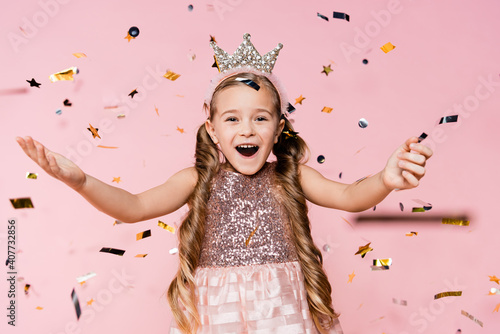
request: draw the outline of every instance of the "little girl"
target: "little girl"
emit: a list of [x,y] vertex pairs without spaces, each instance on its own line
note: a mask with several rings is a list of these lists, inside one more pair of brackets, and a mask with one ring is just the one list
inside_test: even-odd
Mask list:
[[[136,195],[104,183],[87,174],[65,157],[49,150],[29,137],[16,138],[25,153],[50,175],[62,181],[78,192],[99,210],[123,222],[134,223],[169,214],[188,203],[190,210],[178,230],[179,242],[179,269],[168,290],[168,298],[175,319],[169,333],[342,333],[337,314],[333,309],[331,297],[332,289],[322,266],[322,254],[312,241],[306,200],[321,206],[353,212],[363,211],[376,205],[395,189],[409,189],[417,186],[425,171],[425,163],[432,155],[431,149],[419,143],[418,138],[411,137],[394,152],[381,172],[352,184],[339,183],[325,178],[312,168],[304,165],[308,147],[286,118],[288,103],[284,90],[271,72],[282,44],[262,57],[253,47],[249,35],[245,34],[244,41],[231,57],[212,42],[220,74],[212,80],[205,102],[209,117],[198,131],[194,166],[180,171],[161,185]],[[271,151],[277,159],[268,163]]]

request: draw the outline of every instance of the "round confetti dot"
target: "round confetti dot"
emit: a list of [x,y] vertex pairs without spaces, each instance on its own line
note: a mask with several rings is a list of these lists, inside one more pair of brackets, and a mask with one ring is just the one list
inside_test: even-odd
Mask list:
[[330,250],[330,246],[327,244],[326,243],[323,247],[323,249],[325,252],[329,252]]
[[363,61],[363,64],[367,65],[365,64],[368,64],[368,60],[367,59],[363,59],[362,63]]
[[191,11],[193,10],[193,6],[191,3],[188,7],[188,10]]
[[59,115],[63,114],[62,113],[62,110],[58,109],[57,111],[56,109],[56,114]]
[[139,29],[136,27],[134,26],[130,28],[128,32],[130,36],[134,37],[134,38],[138,36],[139,34]]
[[322,164],[323,163],[325,162],[325,157],[323,155],[319,155],[317,158],[318,163]]
[[366,128],[368,125],[368,121],[366,119],[362,118],[358,121],[358,123],[359,127],[364,128]]

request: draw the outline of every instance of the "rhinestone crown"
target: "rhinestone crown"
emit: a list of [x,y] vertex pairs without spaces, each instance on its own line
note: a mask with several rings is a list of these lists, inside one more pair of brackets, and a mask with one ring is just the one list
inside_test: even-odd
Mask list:
[[210,41],[210,46],[213,48],[215,55],[214,55],[219,72],[224,72],[230,69],[246,66],[250,66],[263,72],[270,73],[272,71],[279,53],[283,46],[280,42],[277,47],[267,53],[263,56],[260,55],[250,40],[250,34],[246,33],[243,37],[243,41],[234,53],[230,55],[219,47],[214,41]]

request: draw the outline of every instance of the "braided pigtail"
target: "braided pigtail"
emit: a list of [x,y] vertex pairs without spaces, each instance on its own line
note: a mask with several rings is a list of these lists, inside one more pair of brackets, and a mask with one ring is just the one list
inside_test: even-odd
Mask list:
[[[196,306],[194,272],[198,265],[205,228],[206,204],[209,200],[211,183],[212,179],[219,169],[219,152],[216,146],[211,139],[206,129],[204,123],[198,130],[197,137],[195,159],[196,159],[195,166],[198,176],[198,181],[193,192],[188,200],[188,204],[190,209],[186,217],[183,221],[178,230],[179,242],[179,269],[168,290],[168,300],[172,310],[175,319],[180,329],[184,333],[194,333],[201,324]],[[182,306],[184,307],[188,316],[182,311]]]
[[321,252],[315,245],[312,238],[308,216],[308,209],[299,178],[299,163],[306,158],[308,151],[307,146],[303,139],[294,132],[291,123],[285,118],[285,124],[284,131],[272,149],[277,158],[276,174],[278,184],[283,188],[284,204],[289,216],[294,241],[304,278],[309,309],[316,326],[322,333],[333,326],[334,319],[338,317],[333,308],[331,295],[332,289],[322,265],[323,260]]

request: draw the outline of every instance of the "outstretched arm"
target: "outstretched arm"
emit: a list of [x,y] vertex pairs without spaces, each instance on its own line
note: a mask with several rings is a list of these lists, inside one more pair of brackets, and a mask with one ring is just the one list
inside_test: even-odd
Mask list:
[[63,182],[76,191],[101,212],[105,213],[123,222],[132,223],[157,217],[171,213],[183,206],[194,189],[197,181],[197,174],[193,167],[182,170],[170,178],[163,184],[139,194],[133,194],[120,188],[109,185],[85,173],[74,163],[60,154],[51,151],[30,137],[23,138],[17,137],[17,141],[27,155],[51,176]]
[[426,160],[432,156],[432,151],[429,147],[418,143],[418,138],[413,137],[408,139],[405,143],[395,150],[388,160],[384,169],[378,173],[374,175],[350,184],[341,183],[327,179],[314,169],[301,164],[300,173],[300,181],[306,198],[313,203],[322,206],[352,212],[359,212],[370,208],[382,201],[393,189],[409,189],[418,186],[420,179],[425,175],[425,166]]

